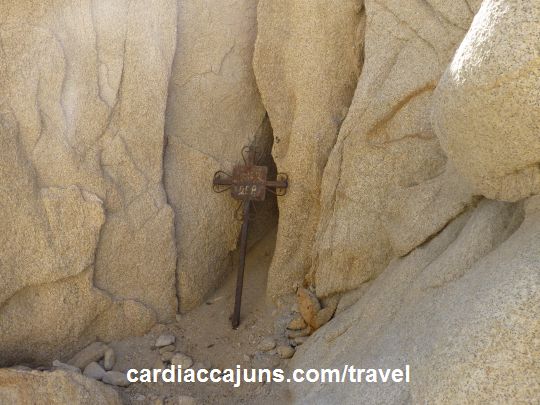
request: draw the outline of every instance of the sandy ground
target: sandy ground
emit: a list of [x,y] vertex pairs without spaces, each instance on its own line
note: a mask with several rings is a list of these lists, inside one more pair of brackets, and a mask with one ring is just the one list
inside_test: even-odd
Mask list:
[[[117,359],[115,370],[124,372],[130,368],[152,368],[159,360],[159,352],[151,347],[160,334],[175,334],[177,351],[184,353],[193,358],[196,367],[233,368],[238,364],[244,367],[261,367],[261,354],[256,348],[263,337],[273,336],[278,341],[286,342],[284,335],[289,310],[280,311],[267,304],[265,294],[267,274],[275,244],[275,230],[253,246],[247,255],[242,308],[241,324],[237,331],[231,328],[229,317],[232,312],[236,279],[236,271],[232,272],[219,289],[203,305],[187,314],[178,317],[177,322],[167,325],[158,325],[147,335],[112,343]],[[178,397],[185,395],[193,397],[201,404],[245,404],[285,403],[289,402],[286,384],[258,383],[242,384],[238,389],[227,383],[135,383],[126,389],[120,389],[124,402],[130,404],[169,404],[178,403]],[[281,360],[274,350],[262,356],[262,364],[271,363],[286,370],[288,360]]]

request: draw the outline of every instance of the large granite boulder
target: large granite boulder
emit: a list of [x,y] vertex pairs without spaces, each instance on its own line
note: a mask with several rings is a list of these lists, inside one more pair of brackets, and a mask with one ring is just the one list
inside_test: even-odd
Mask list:
[[315,285],[318,296],[325,296],[356,287],[380,273],[393,258],[405,255],[428,239],[475,201],[472,192],[447,159],[431,126],[430,113],[433,103],[433,91],[457,47],[468,29],[473,13],[466,2],[437,2],[432,4],[417,0],[404,3],[396,0],[365,1],[367,20],[365,35],[364,66],[350,107],[324,171],[321,189],[321,216],[314,248],[310,282]]
[[472,184],[476,192],[490,198],[511,201],[515,201],[540,192],[540,47],[540,3],[536,1],[504,0],[486,0],[441,80],[435,93],[433,120],[435,130],[445,152],[454,163],[462,176]]
[[0,403],[14,405],[40,405],[59,404],[102,405],[120,405],[122,402],[118,393],[111,387],[77,373],[60,370],[50,372],[30,371],[13,368],[15,369],[0,369]]
[[368,287],[359,301],[315,333],[295,354],[293,368],[342,368],[347,365],[363,368],[403,368],[410,365],[410,383],[296,384],[293,389],[296,403],[322,404],[336,403],[536,403],[540,397],[540,369],[536,360],[540,355],[538,336],[540,332],[540,199],[534,196],[523,205],[483,200],[478,207],[459,215],[437,236],[405,257],[397,259]]
[[216,287],[230,268],[230,253],[236,249],[240,225],[234,214],[238,204],[228,196],[213,194],[211,184],[214,172],[221,170],[231,173],[232,166],[241,161],[240,153],[243,146],[256,142],[263,131],[265,114],[256,85],[251,63],[257,29],[256,12],[257,0],[234,0],[203,2],[197,0],[179,1],[178,20],[178,45],[171,79],[166,131],[168,141],[165,158],[165,181],[169,202],[175,210],[176,239],[178,250],[177,285],[181,311],[186,311],[201,303],[204,297]]
[[292,291],[311,266],[312,249],[320,213],[320,188],[323,171],[341,125],[346,115],[362,65],[362,57],[365,14],[361,2],[353,0],[336,1],[286,0],[260,0],[258,8],[258,32],[254,60],[254,67],[260,92],[274,131],[274,144],[272,153],[279,171],[287,173],[290,179],[290,186],[286,196],[278,199],[280,219],[275,253],[269,273],[268,294],[273,296]]
[[165,113],[170,72],[176,43],[176,2],[172,0],[154,0],[145,2],[72,0],[51,1],[9,0],[0,2],[0,205],[2,212],[0,223],[0,365],[18,361],[45,361],[80,349],[92,335],[99,334],[112,338],[145,332],[156,320],[173,320],[177,306],[175,286],[176,248],[174,243],[173,214],[168,204],[162,183],[162,165]]

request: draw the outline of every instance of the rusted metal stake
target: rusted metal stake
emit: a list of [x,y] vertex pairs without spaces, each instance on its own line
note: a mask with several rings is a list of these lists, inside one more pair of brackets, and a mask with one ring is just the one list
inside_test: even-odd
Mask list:
[[237,329],[239,325],[240,321],[241,304],[243,287],[243,283],[245,264],[249,223],[249,214],[251,201],[245,200],[243,203],[243,222],[241,230],[239,266],[238,268],[234,310],[232,317],[232,325],[233,329]]
[[250,204],[254,201],[262,201],[265,199],[267,190],[279,196],[284,195],[288,187],[288,178],[286,174],[282,173],[278,174],[276,180],[267,180],[268,167],[262,166],[257,166],[255,162],[256,158],[256,149],[252,147],[246,147],[242,149],[242,154],[244,161],[244,165],[236,165],[233,169],[233,174],[230,175],[223,171],[219,171],[215,173],[213,181],[213,188],[215,192],[222,192],[231,189],[231,196],[242,203],[239,207],[243,207],[242,218],[237,218],[243,221],[241,230],[239,260],[236,289],[234,311],[231,318],[233,329],[237,329],[240,323],[240,316],[246,253],[250,211]]

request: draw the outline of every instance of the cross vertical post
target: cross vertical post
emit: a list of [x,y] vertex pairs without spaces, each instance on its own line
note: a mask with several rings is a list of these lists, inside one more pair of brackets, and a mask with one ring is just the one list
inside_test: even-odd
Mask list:
[[215,173],[213,181],[213,188],[215,192],[222,192],[231,189],[231,196],[241,202],[242,212],[241,218],[236,218],[242,220],[239,251],[239,261],[234,309],[231,319],[233,329],[237,329],[240,323],[241,303],[242,297],[245,263],[251,204],[255,201],[262,201],[265,199],[267,190],[279,196],[284,195],[288,186],[288,179],[286,174],[279,173],[275,181],[267,181],[268,168],[264,166],[257,166],[256,163],[257,152],[255,148],[250,146],[242,148],[242,156],[244,161],[244,165],[236,165],[233,169],[233,174],[230,175],[223,171],[219,171]]

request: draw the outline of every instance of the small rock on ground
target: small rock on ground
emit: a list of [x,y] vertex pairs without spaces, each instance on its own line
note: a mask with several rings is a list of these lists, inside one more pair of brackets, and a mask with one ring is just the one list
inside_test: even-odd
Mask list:
[[307,325],[304,319],[300,316],[298,316],[290,321],[287,327],[287,329],[292,330],[301,330],[306,328],[308,326]]
[[125,373],[114,371],[107,371],[104,375],[102,379],[104,383],[121,387],[126,387],[130,385],[130,383]]
[[156,341],[155,346],[155,347],[159,348],[174,344],[176,339],[174,335],[160,335]]
[[92,378],[96,380],[101,380],[105,374],[106,372],[98,363],[94,362],[92,362],[86,366],[83,372],[83,375]]
[[287,359],[291,358],[294,354],[295,353],[295,349],[292,347],[288,345],[282,345],[277,348],[277,352],[282,359]]
[[160,359],[162,358],[158,358],[154,363],[152,366],[153,369],[164,369],[166,367],[165,363]]
[[300,345],[304,343],[308,338],[307,336],[299,336],[301,337],[296,337],[294,340],[294,341],[296,345]]
[[175,345],[171,345],[173,344],[159,348],[160,355],[166,352],[174,352],[176,349]]
[[265,338],[261,340],[257,347],[258,350],[265,352],[269,351],[275,348],[276,347],[276,343],[274,339],[270,337],[265,337]]
[[299,330],[289,330],[287,334],[288,337],[292,339],[299,337],[302,337],[307,336],[311,334],[311,329],[310,327],[306,327],[306,328]]
[[108,371],[113,369],[116,359],[114,351],[112,348],[109,348],[105,351],[104,355],[103,364],[104,369]]
[[175,353],[171,360],[171,364],[176,366],[180,366],[184,369],[188,369],[189,368],[193,365],[193,361],[192,358],[182,353]]
[[300,287],[297,291],[298,307],[301,315],[308,325],[313,325],[314,321],[317,314],[321,309],[320,303],[316,296],[310,291],[304,288]]
[[170,362],[175,354],[176,353],[172,352],[166,351],[161,354],[161,360],[164,362]]
[[103,357],[105,352],[108,348],[108,346],[101,342],[94,342],[78,353],[70,359],[67,363],[78,368],[83,371],[85,367],[92,362],[97,362]]

